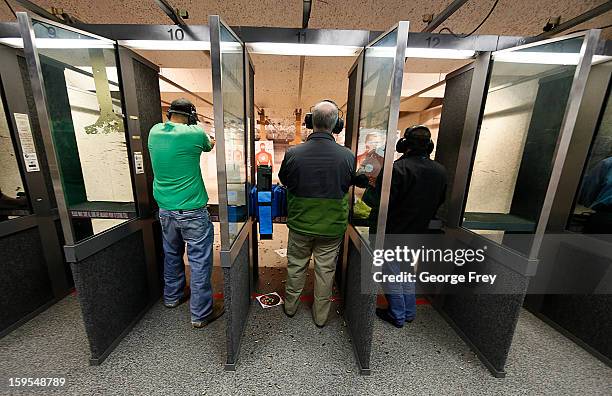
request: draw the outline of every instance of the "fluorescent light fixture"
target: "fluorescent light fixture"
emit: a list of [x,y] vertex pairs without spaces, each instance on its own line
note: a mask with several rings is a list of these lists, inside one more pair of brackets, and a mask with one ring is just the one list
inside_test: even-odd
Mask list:
[[0,43],[3,44],[7,45],[14,48],[23,48],[23,42],[22,38],[0,38]]
[[220,44],[220,50],[224,53],[230,52],[233,53],[242,53],[242,46],[239,42],[231,41],[222,41]]
[[600,55],[594,55],[592,59],[592,64],[594,65],[610,61],[612,60],[612,56]]
[[94,48],[105,49],[113,49],[114,45],[112,41],[93,39],[63,39],[41,38],[36,38],[35,42],[37,49],[90,49]]
[[493,59],[498,62],[535,64],[548,65],[577,65],[580,58],[580,53],[561,53],[539,52],[517,51],[509,51],[507,52],[493,53]]
[[[439,49],[423,48],[406,48],[405,57],[408,58],[444,59],[471,59],[476,55],[474,50]],[[374,47],[368,47],[366,56],[379,58],[383,57],[390,58],[394,57],[396,53],[396,47],[391,46],[381,47],[372,46]]]
[[362,48],[358,46],[333,45],[321,44],[309,44],[287,43],[257,42],[246,43],[247,48],[253,53],[260,54],[281,55],[304,56],[328,56],[332,57],[353,56],[357,55]]
[[396,53],[396,47],[386,46],[374,46],[366,49],[366,58],[394,58]]
[[178,51],[188,51],[201,50],[210,51],[210,42],[202,41],[187,41],[165,40],[119,40],[117,44],[133,49],[141,50]]
[[406,58],[418,58],[441,59],[472,59],[475,55],[475,51],[473,50],[446,49],[424,48],[412,48],[408,47],[410,48],[406,48]]
[[[91,48],[110,49],[114,48],[113,42],[108,40],[88,39],[80,39],[36,38],[35,42],[37,49],[87,49]],[[5,44],[14,48],[23,48],[23,40],[20,38],[1,38],[0,43]]]

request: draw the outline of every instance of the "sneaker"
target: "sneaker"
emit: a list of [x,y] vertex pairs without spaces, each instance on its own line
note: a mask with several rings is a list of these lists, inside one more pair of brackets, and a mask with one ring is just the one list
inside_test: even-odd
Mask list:
[[200,329],[204,327],[213,322],[224,314],[225,310],[224,311],[224,307],[213,307],[213,312],[206,317],[202,320],[200,321],[192,321],[191,323],[193,328],[198,329]]
[[398,324],[394,318],[390,315],[387,309],[376,308],[376,315],[382,320],[387,322],[391,324],[397,328],[402,328],[404,324]]
[[190,299],[190,293],[185,293],[184,296],[177,300],[169,302],[164,301],[164,306],[167,308],[171,308],[169,309],[175,308],[179,306]]

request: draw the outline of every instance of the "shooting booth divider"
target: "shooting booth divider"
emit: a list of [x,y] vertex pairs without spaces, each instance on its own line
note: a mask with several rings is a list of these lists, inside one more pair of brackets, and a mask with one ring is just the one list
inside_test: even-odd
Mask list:
[[[256,225],[249,210],[248,200],[251,187],[254,183],[254,141],[253,82],[254,70],[244,44],[236,34],[217,15],[209,16],[213,94],[214,120],[217,149],[217,174],[219,197],[219,214],[221,245],[220,256],[224,279],[224,299],[226,330],[226,370],[235,370],[240,350],[240,346],[251,305],[251,294],[254,283],[254,276],[257,245]],[[237,161],[232,154],[237,151],[241,153]]]
[[382,168],[382,192],[378,211],[376,233],[371,232],[374,228],[356,219],[354,208],[355,199],[366,194],[354,187],[349,194],[350,220],[343,246],[341,288],[344,303],[343,313],[350,335],[360,373],[366,375],[371,373],[370,363],[377,294],[378,290],[371,277],[372,265],[362,265],[362,263],[371,263],[374,249],[382,248],[385,236],[385,227],[393,161],[402,85],[405,55],[408,41],[409,23],[403,20],[394,27],[380,36],[365,47],[349,72],[349,89],[347,107],[347,129],[346,136],[349,136],[351,150],[357,155],[361,135],[368,133],[377,133],[385,140],[384,161]]
[[[0,50],[0,73],[3,113],[3,147],[2,167],[6,178],[19,179],[26,195],[27,207],[1,209],[0,236],[0,246],[3,256],[0,272],[0,337],[6,335],[68,294],[72,287],[72,277],[62,252],[62,236],[47,162],[30,86],[30,81],[22,50],[1,45]],[[6,195],[16,192],[3,190]],[[13,170],[16,174],[6,175]]]
[[[32,18],[26,13],[17,13],[32,90],[64,237],[64,254],[71,267],[91,352],[90,364],[100,364],[160,295],[160,281],[154,229],[156,221],[152,218],[153,199],[150,193],[150,167],[144,165],[143,157],[148,157],[146,146],[146,133],[153,124],[162,121],[159,110],[152,98],[159,97],[157,68],[127,49],[118,50],[116,42],[77,29],[39,18]],[[105,173],[119,181],[119,188],[103,182]],[[93,99],[94,94],[98,104],[89,109],[78,109]],[[129,93],[124,97],[123,80],[130,85]],[[86,144],[90,145],[87,154],[83,152]]]
[[607,364],[612,367],[612,346],[607,335],[612,334],[612,223],[605,208],[594,210],[585,207],[583,190],[588,192],[588,183],[612,154],[611,104],[610,96],[612,61],[598,62],[594,60],[588,79],[566,159],[563,165],[560,184],[554,199],[547,231],[556,234],[555,238],[544,238],[542,245],[537,273],[530,281],[529,294],[525,301],[526,308]]
[[[452,182],[446,204],[440,214],[445,218],[446,232],[452,239],[456,248],[486,248],[486,260],[477,267],[478,273],[497,273],[504,279],[502,285],[488,286],[447,285],[433,292],[431,297],[433,305],[446,320],[474,351],[495,377],[505,376],[505,364],[530,278],[536,274],[542,240],[551,220],[553,202],[560,188],[561,171],[565,162],[593,57],[598,41],[599,31],[589,31],[478,55],[474,63],[447,76],[436,158],[449,170]],[[508,175],[498,176],[501,181],[513,179],[504,202],[496,203],[494,197],[481,195],[480,201],[476,195],[478,184],[492,186],[485,174],[494,162],[504,165],[511,160],[498,157],[518,147],[514,166]],[[495,122],[495,117],[507,116],[515,106],[522,112],[511,128],[505,129]],[[492,146],[490,137],[497,138],[504,148]],[[512,238],[516,234],[526,234],[527,238]],[[465,269],[457,267],[454,273],[463,273]]]

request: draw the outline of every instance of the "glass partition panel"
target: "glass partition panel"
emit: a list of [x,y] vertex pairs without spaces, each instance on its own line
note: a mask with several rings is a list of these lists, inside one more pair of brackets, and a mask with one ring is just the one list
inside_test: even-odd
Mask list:
[[351,217],[351,223],[358,231],[368,245],[373,246],[376,237],[378,214],[381,193],[382,169],[384,162],[387,133],[389,123],[392,79],[397,43],[397,28],[365,49],[362,83],[357,150],[357,171],[367,175],[369,182],[367,189],[355,187],[354,192],[354,202]]
[[94,235],[136,216],[136,212],[128,154],[123,110],[114,43],[108,40],[94,38],[43,22],[32,20],[36,46],[40,61],[53,142],[57,158],[63,192],[74,231],[74,240],[78,241]]
[[[535,231],[550,179],[554,154],[576,68],[581,58],[582,36],[515,50],[501,51],[493,54],[489,85],[474,157],[462,225],[499,243],[504,243],[504,236],[508,234],[530,234]],[[526,254],[529,248],[524,245],[511,247]]]
[[244,59],[243,46],[222,23],[220,29],[221,77],[223,101],[223,112],[227,186],[227,197],[229,232],[229,242],[231,246],[245,223],[248,215],[247,198],[246,167],[245,113],[244,97]]
[[24,184],[17,157],[18,152],[15,147],[11,134],[8,119],[8,115],[5,111],[4,102],[0,108],[0,169],[3,169],[0,173],[0,221],[2,221],[21,216],[30,214],[29,206]]
[[571,214],[568,227],[570,231],[593,234],[607,234],[612,233],[612,101],[610,97],[610,85],[608,91],[608,97],[600,119],[598,128],[584,170],[579,190],[576,196],[574,209]]

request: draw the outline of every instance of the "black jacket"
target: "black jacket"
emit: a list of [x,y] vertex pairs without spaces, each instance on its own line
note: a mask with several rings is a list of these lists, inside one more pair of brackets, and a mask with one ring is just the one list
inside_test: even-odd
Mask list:
[[[421,153],[408,152],[394,162],[391,184],[386,227],[386,234],[418,234],[427,233],[430,220],[434,218],[438,209],[445,199],[447,184],[447,172],[443,165],[430,159],[427,154]],[[383,172],[379,173],[376,184],[376,195],[380,196]],[[371,217],[371,223],[374,228],[378,210],[372,210]]]
[[348,215],[348,192],[350,185],[354,182],[355,166],[355,157],[350,150],[337,144],[331,134],[326,132],[315,132],[310,135],[305,143],[298,145],[287,150],[279,171],[279,178],[282,184],[287,187],[288,194],[288,217],[287,224],[290,229],[303,234],[319,236],[336,237],[343,235],[347,227]]

